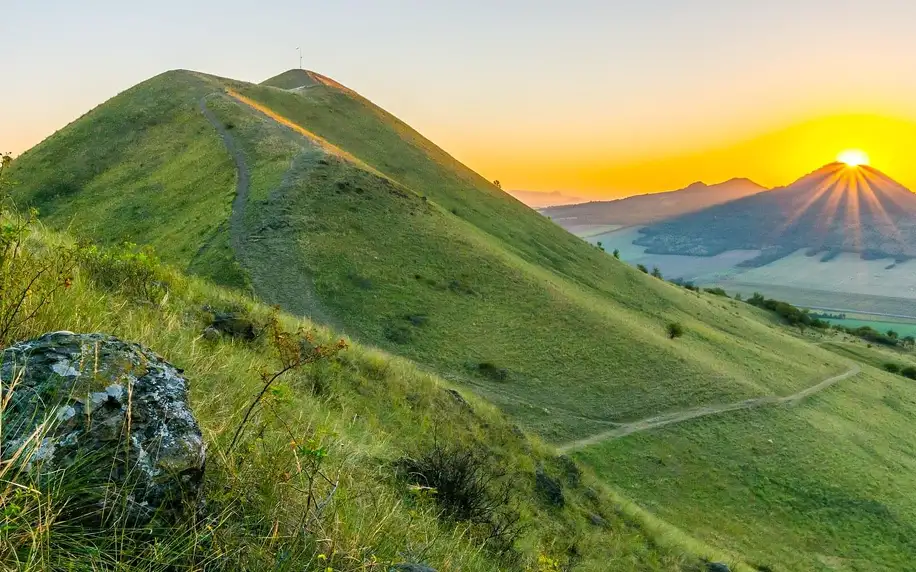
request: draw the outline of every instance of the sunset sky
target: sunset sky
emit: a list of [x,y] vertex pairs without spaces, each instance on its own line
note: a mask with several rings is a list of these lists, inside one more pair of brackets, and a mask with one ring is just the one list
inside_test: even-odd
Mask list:
[[333,77],[394,113],[484,176],[502,181],[504,188],[562,192],[588,198],[668,190],[700,180],[710,183],[741,176],[768,186],[784,184],[832,160],[845,148],[860,148],[870,155],[872,165],[916,190],[916,68],[916,2],[909,0],[698,0],[438,1],[275,0],[269,3],[229,0],[162,0],[143,4],[106,0],[8,0],[0,13],[0,53],[5,54],[0,83],[0,151],[19,153],[118,92],[167,69],[186,68],[257,82],[298,64],[297,46],[303,47],[304,66]]

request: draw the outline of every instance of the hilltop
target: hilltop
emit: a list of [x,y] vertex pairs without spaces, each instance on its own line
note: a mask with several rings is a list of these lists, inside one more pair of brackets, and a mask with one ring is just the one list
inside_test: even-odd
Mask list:
[[865,166],[852,168],[840,163],[832,163],[804,176],[788,186],[757,194],[647,227],[636,243],[647,247],[647,252],[659,254],[686,254],[710,256],[729,250],[743,249],[765,251],[753,264],[774,260],[803,248],[812,253],[822,253],[828,259],[842,252],[856,252],[867,258],[891,257],[903,260],[916,256],[916,195],[876,169]]
[[613,225],[630,226],[647,224],[701,210],[708,207],[759,193],[766,189],[746,178],[735,178],[718,184],[708,185],[701,182],[696,182],[680,190],[634,196],[608,201],[594,201],[575,205],[559,206],[542,209],[543,213],[565,228],[573,229],[587,225]]

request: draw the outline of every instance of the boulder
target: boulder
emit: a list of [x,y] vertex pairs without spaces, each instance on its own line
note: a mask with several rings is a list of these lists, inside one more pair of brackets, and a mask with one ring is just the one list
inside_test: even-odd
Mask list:
[[9,402],[2,413],[3,431],[0,458],[14,461],[21,472],[39,481],[49,476],[78,484],[66,504],[83,520],[94,521],[116,518],[138,524],[149,522],[155,514],[173,518],[198,497],[204,473],[205,449],[200,429],[188,405],[188,384],[179,370],[145,347],[106,335],[56,332],[6,348],[0,356],[0,379],[4,380],[1,397]]

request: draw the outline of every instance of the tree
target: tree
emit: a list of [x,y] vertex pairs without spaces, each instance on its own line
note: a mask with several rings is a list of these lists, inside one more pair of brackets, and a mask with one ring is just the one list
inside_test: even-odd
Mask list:
[[736,293],[735,297],[733,298],[737,301],[741,301],[743,298],[741,294],[740,293]]
[[905,336],[902,340],[904,346],[912,347],[912,346],[916,345],[916,337],[915,337],[911,335],[907,335],[909,336]]
[[896,331],[892,330],[888,330],[886,333],[887,336],[893,339],[898,339],[899,335]]
[[683,336],[684,332],[683,326],[677,322],[670,322],[666,327],[666,332],[669,339],[674,339]]
[[660,270],[657,266],[654,266],[651,275],[656,278],[661,279],[663,278],[662,274]]
[[614,249],[613,254],[614,258],[619,260],[620,258],[620,253],[619,249]]
[[637,269],[642,272],[648,274],[649,271],[648,270],[643,264],[637,264]]
[[494,180],[493,183],[497,188],[501,190],[502,188],[501,182],[498,180]]
[[603,252],[605,251],[605,250],[601,241],[598,241],[597,244],[597,248]]

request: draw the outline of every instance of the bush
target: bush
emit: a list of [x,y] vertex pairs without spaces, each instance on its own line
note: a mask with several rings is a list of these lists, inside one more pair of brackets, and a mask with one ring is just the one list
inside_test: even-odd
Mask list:
[[900,372],[901,375],[907,378],[911,379],[916,380],[916,367],[908,366],[903,368]]
[[130,299],[153,304],[162,304],[166,301],[171,290],[178,285],[178,280],[171,275],[163,265],[150,247],[140,247],[131,243],[124,243],[120,247],[103,250],[94,245],[83,245],[79,250],[80,267],[94,284],[100,288],[120,293]]
[[663,276],[660,270],[656,265],[652,270],[651,275],[654,277],[659,279],[663,279]]
[[883,367],[887,371],[891,373],[897,374],[901,372],[901,368],[898,364],[894,363],[885,363]]
[[683,326],[677,322],[670,322],[666,327],[666,332],[669,339],[674,339],[683,336],[684,332]]
[[405,344],[410,343],[413,339],[413,333],[410,327],[404,323],[397,322],[389,324],[385,327],[384,334],[386,339],[397,344]]
[[36,223],[37,211],[31,210],[25,215],[18,214],[11,207],[3,209],[0,203],[0,345],[5,345],[18,337],[20,332],[42,312],[59,292],[70,287],[75,263],[74,249],[62,246],[49,248],[39,251],[29,247],[28,243]]
[[729,297],[726,291],[719,287],[715,287],[711,288],[705,288],[704,291],[711,294],[728,298]]
[[749,304],[774,312],[786,321],[789,325],[796,326],[800,328],[811,327],[819,329],[826,329],[830,328],[830,324],[813,316],[806,310],[800,309],[786,302],[772,299],[767,299],[759,293],[754,293],[754,295],[745,301]]
[[642,264],[637,264],[637,269],[642,272],[648,274],[649,271],[648,271],[647,267]]
[[521,517],[511,504],[511,483],[506,477],[506,472],[490,455],[470,446],[458,445],[444,445],[436,441],[433,445],[415,457],[405,457],[397,462],[397,471],[401,479],[430,491],[434,500],[447,518],[477,525],[485,542],[500,552],[508,551],[522,532]]
[[499,367],[491,362],[481,362],[477,367],[479,373],[495,381],[504,381],[508,379],[509,373],[507,369]]

